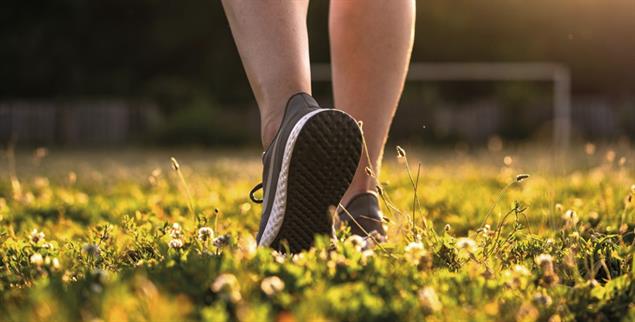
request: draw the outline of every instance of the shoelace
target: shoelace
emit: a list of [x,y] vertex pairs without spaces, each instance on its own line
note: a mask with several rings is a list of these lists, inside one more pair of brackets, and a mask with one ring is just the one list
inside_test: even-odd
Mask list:
[[253,188],[252,189],[249,194],[250,199],[255,203],[263,203],[263,199],[257,199],[254,195],[255,193],[263,188],[263,184],[262,183],[263,182],[259,183]]

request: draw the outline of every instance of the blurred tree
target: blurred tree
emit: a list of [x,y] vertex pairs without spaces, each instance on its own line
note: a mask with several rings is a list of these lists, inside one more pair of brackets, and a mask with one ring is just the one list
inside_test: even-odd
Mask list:
[[[95,96],[140,97],[157,99],[166,110],[178,108],[182,97],[193,91],[223,105],[241,106],[253,100],[221,6],[220,1],[187,0],[183,1],[117,0],[101,1],[59,0],[55,1],[7,0],[0,3],[0,99],[18,98]],[[575,90],[609,95],[635,92],[635,73],[627,72],[635,70],[635,35],[635,2],[631,0],[587,0],[537,1],[503,0],[476,1],[464,0],[429,0],[418,2],[417,33],[413,61],[560,61],[572,66]],[[316,61],[328,61],[328,1],[312,1],[308,20],[312,59]]]

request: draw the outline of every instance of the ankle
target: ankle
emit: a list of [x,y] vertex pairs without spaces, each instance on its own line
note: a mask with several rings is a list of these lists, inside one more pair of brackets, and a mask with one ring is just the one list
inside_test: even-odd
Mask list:
[[261,125],[261,140],[263,147],[265,150],[269,147],[278,131],[281,125],[282,119],[282,115],[271,115],[266,118],[266,120],[263,116],[263,121]]
[[364,184],[351,184],[351,185],[344,195],[341,200],[341,204],[345,206],[349,203],[352,199],[361,194],[367,193],[371,193],[377,195],[376,189],[373,184],[371,189],[371,183],[366,183]]

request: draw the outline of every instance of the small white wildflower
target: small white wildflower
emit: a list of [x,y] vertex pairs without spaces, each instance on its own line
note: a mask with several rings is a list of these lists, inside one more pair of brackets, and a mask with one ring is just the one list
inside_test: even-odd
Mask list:
[[539,254],[535,259],[536,264],[541,265],[554,262],[553,261],[553,257],[551,255],[547,254]]
[[183,233],[182,232],[182,228],[180,224],[178,223],[174,223],[171,228],[170,231],[170,235],[173,239],[177,239],[182,237]]
[[42,240],[44,240],[45,236],[46,235],[42,232],[38,231],[38,229],[33,229],[31,233],[30,234],[30,238],[32,242],[36,243]]
[[256,241],[253,237],[249,236],[240,240],[239,247],[241,255],[242,255],[247,258],[251,258],[256,254],[257,250],[257,246],[258,246]]
[[422,308],[428,312],[439,312],[442,308],[442,304],[439,299],[435,291],[432,287],[426,287],[418,292],[418,296],[420,304],[421,304]]
[[275,250],[273,250],[272,253],[273,258],[276,263],[280,264],[284,263],[286,259],[286,255],[279,252]]
[[456,244],[457,248],[467,251],[468,253],[472,253],[476,252],[477,246],[476,242],[470,238],[462,237],[463,238],[458,238]]
[[536,264],[538,264],[544,272],[553,272],[553,258],[551,255],[547,254],[540,254],[542,255],[538,255],[535,259]]
[[553,303],[552,298],[548,295],[540,292],[536,292],[538,293],[535,293],[532,299],[535,304],[541,306],[549,306]]
[[214,246],[218,248],[221,248],[229,244],[230,240],[230,236],[229,234],[225,234],[215,238],[213,241]]
[[374,250],[370,249],[366,249],[362,251],[362,259],[366,260],[371,257],[375,255],[375,254]]
[[58,258],[53,258],[51,262],[51,266],[55,269],[59,269],[61,267],[60,262]]
[[264,293],[269,296],[271,296],[283,290],[285,286],[285,283],[277,276],[270,276],[262,280],[261,284],[261,288]]
[[200,227],[198,231],[198,239],[202,241],[206,241],[212,238],[214,234],[213,230],[209,227]]
[[297,264],[305,260],[305,256],[304,253],[299,253],[297,254],[293,254],[291,257],[291,262],[295,264]]
[[183,241],[180,239],[172,239],[171,241],[170,239],[169,246],[170,248],[179,249],[183,247]]
[[569,209],[562,215],[562,219],[569,223],[573,225],[577,224],[577,223],[579,219],[576,212],[574,210],[570,209]]
[[35,265],[38,266],[42,266],[44,262],[44,260],[41,254],[37,253],[36,253],[30,256],[30,263]]
[[410,242],[404,249],[405,253],[404,256],[406,260],[412,264],[417,265],[420,263],[421,256],[422,257],[426,255],[426,251],[423,244],[420,242]]
[[525,266],[518,264],[513,266],[513,272],[518,275],[525,276],[531,276],[531,272]]
[[210,287],[213,292],[217,293],[221,293],[225,296],[227,296],[229,300],[235,303],[241,300],[240,287],[237,278],[233,274],[227,273],[223,273],[217,277]]
[[366,245],[366,240],[360,236],[356,235],[352,235],[346,239],[345,244],[353,246],[357,251],[361,251]]

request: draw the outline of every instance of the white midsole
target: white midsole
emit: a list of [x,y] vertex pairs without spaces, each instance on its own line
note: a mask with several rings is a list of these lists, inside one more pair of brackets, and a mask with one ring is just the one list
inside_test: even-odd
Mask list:
[[318,113],[328,111],[328,109],[318,109],[307,114],[300,119],[295,125],[290,134],[285,146],[283,159],[277,183],[276,191],[270,215],[259,243],[260,246],[270,246],[277,236],[283,223],[286,206],[287,196],[287,185],[290,160],[295,143],[303,127],[309,119]]

